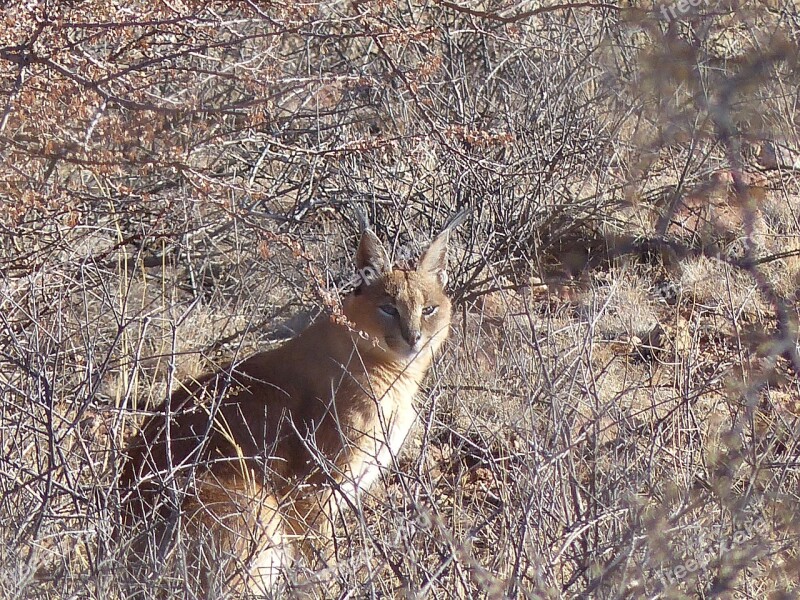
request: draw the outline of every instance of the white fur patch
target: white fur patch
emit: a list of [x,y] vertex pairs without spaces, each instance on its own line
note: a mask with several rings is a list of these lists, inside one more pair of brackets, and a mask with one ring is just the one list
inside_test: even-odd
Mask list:
[[365,493],[380,476],[382,472],[388,472],[410,432],[417,417],[417,413],[413,406],[413,398],[417,390],[416,382],[404,381],[396,384],[384,397],[376,401],[379,403],[378,418],[371,431],[365,432],[365,436],[359,444],[360,455],[351,462],[348,476],[342,485],[342,490],[350,502],[357,503],[359,494]]

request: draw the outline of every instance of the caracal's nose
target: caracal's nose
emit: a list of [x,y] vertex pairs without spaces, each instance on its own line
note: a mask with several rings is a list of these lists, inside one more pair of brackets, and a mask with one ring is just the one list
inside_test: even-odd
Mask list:
[[406,341],[410,347],[415,348],[421,337],[421,332],[418,330],[410,330],[403,336]]

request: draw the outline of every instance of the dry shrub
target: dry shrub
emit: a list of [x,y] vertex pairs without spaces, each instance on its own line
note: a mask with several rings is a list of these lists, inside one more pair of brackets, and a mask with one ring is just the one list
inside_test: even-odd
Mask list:
[[703,4],[690,16],[665,21],[659,5],[456,3],[232,3],[54,2],[8,2],[0,19],[0,433],[0,593],[5,597],[129,597],[112,532],[120,509],[117,479],[126,443],[147,412],[181,381],[291,335],[320,309],[335,310],[337,292],[346,286],[357,227],[352,207],[364,209],[397,258],[407,260],[456,208],[470,207],[470,221],[456,234],[452,291],[458,305],[452,340],[420,397],[423,419],[392,474],[338,525],[337,564],[324,574],[294,574],[306,597],[417,597],[744,597],[797,594],[798,482],[798,254],[797,107],[798,8],[790,1]]

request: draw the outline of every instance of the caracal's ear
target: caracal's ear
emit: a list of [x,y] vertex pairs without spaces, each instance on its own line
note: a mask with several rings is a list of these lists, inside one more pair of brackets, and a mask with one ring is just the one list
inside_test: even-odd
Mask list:
[[436,277],[443,289],[447,284],[448,280],[447,267],[447,255],[449,243],[450,230],[446,229],[437,236],[421,256],[418,263],[416,270],[421,273],[427,273]]
[[391,268],[391,263],[388,255],[384,247],[372,230],[364,228],[360,241],[356,255],[356,265],[359,274],[364,282],[368,284],[373,282],[376,278],[389,272]]
[[466,209],[455,214],[447,223],[440,234],[434,239],[426,250],[421,256],[416,271],[428,273],[437,278],[442,288],[446,287],[448,281],[447,264],[447,257],[451,231],[463,222],[468,214]]

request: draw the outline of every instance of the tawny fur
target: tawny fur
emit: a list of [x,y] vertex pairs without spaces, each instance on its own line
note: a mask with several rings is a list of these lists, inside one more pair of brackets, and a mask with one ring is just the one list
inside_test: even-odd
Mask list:
[[278,349],[260,353],[192,383],[185,384],[145,422],[141,433],[131,446],[121,485],[132,492],[125,514],[126,525],[149,530],[135,539],[133,552],[142,557],[149,552],[157,564],[167,562],[178,537],[188,538],[186,561],[196,580],[197,595],[209,595],[215,576],[224,590],[268,592],[280,570],[293,562],[300,548],[315,548],[325,558],[335,512],[354,504],[395,456],[418,416],[412,401],[434,357],[448,335],[452,307],[445,293],[447,230],[422,255],[416,270],[392,269],[382,246],[370,231],[364,232],[355,261],[361,273],[369,277],[342,303],[349,325],[323,319]]

